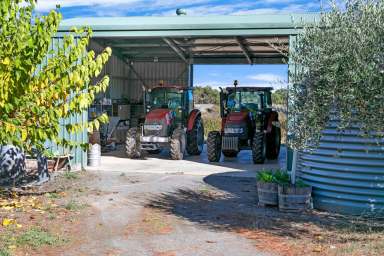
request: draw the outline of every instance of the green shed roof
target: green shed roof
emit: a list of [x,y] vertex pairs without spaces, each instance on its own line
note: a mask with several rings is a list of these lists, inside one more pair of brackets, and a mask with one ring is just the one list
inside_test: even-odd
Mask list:
[[229,35],[255,34],[257,30],[268,34],[287,35],[294,33],[295,28],[299,28],[306,24],[313,23],[318,19],[319,15],[315,13],[309,14],[287,14],[265,15],[229,16],[166,16],[124,17],[105,17],[83,18],[77,18],[64,20],[61,25],[59,31],[64,32],[69,31],[71,27],[90,26],[95,33],[95,36],[104,36],[104,32],[108,32],[112,36],[118,36],[119,34],[113,32],[121,32],[120,36],[188,36],[220,34]]
[[182,61],[197,64],[232,64],[283,63],[284,56],[272,46],[270,42],[277,42],[281,45],[288,46],[290,35],[295,35],[304,25],[316,22],[320,16],[315,13],[305,14],[252,15],[244,16],[166,16],[156,17],[151,16],[139,17],[111,17],[77,18],[64,20],[59,28],[58,37],[68,32],[73,27],[89,26],[93,31],[93,40],[104,47],[108,46],[112,47],[114,52],[124,60],[135,61]]

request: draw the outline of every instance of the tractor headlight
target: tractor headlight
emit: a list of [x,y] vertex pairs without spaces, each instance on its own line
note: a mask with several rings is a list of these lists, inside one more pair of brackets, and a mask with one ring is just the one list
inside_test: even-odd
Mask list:
[[145,126],[144,124],[144,128],[145,130],[154,131],[162,130],[163,126],[161,125],[146,124]]
[[243,128],[225,128],[224,131],[225,134],[239,134],[243,133]]

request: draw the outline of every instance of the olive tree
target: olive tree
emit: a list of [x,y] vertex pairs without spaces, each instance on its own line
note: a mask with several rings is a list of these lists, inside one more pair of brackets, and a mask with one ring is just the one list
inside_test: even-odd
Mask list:
[[319,21],[305,28],[297,37],[289,56],[296,67],[295,72],[291,73],[291,81],[289,91],[290,105],[289,109],[294,119],[289,128],[293,135],[290,146],[299,150],[318,143],[322,131],[331,119],[337,120],[338,129],[342,129],[357,125],[363,133],[368,135],[373,131],[382,136],[384,128],[384,0],[355,0],[353,1],[345,1],[343,7],[332,2],[330,11],[322,13]]
[[45,16],[37,16],[34,12],[35,0],[1,0],[0,5],[0,127],[0,145],[10,144],[19,147],[24,150],[29,151],[33,148],[43,151],[45,142],[49,140],[65,147],[85,146],[59,137],[60,128],[70,133],[76,133],[87,128],[91,129],[98,128],[100,122],[106,122],[106,116],[101,116],[91,122],[73,123],[64,127],[60,127],[60,120],[80,114],[88,108],[93,101],[96,94],[107,89],[110,80],[107,76],[103,77],[95,84],[91,84],[91,78],[98,76],[111,54],[111,49],[107,48],[97,57],[93,51],[86,51],[92,33],[90,29],[75,29],[63,37],[62,44],[52,44],[52,38],[56,35],[62,16],[57,10],[52,10]]

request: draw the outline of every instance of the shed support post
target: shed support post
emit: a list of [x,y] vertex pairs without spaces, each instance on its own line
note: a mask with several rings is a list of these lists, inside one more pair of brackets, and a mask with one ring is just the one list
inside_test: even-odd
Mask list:
[[189,70],[188,81],[188,85],[189,87],[193,87],[194,75],[194,68],[193,64],[189,64]]
[[[288,85],[287,112],[287,142],[291,139],[294,134],[292,134],[291,128],[294,126],[295,122],[295,118],[292,112],[291,111],[291,106],[292,102],[290,98],[290,94],[289,92],[291,87],[294,80],[293,80],[296,73],[296,67],[291,58],[289,58],[288,61]],[[294,163],[295,165],[297,164],[297,159],[294,159],[294,153],[292,149],[288,147],[287,148],[287,160],[286,162],[288,171],[292,171]],[[296,36],[289,36],[289,51],[290,53],[295,50],[294,49],[294,45],[296,41]],[[294,171],[296,170],[296,166],[295,166]]]

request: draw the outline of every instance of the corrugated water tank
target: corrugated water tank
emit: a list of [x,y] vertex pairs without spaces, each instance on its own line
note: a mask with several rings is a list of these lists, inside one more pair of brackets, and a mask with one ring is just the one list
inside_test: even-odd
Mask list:
[[363,136],[362,132],[356,127],[341,131],[337,130],[337,122],[331,122],[329,126],[325,129],[319,145],[316,150],[301,153],[298,167],[299,171],[298,175],[307,183],[313,186],[313,190],[314,208],[347,214],[377,214],[384,215],[384,139],[377,134],[379,133],[373,133],[369,136]]

